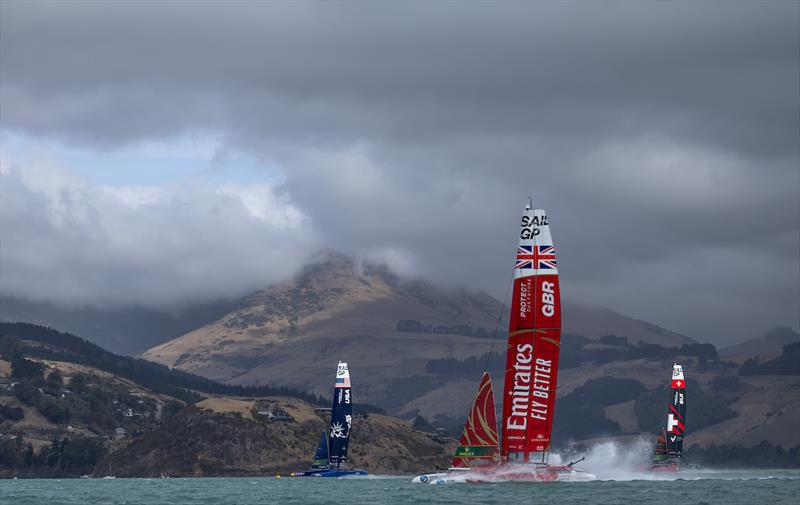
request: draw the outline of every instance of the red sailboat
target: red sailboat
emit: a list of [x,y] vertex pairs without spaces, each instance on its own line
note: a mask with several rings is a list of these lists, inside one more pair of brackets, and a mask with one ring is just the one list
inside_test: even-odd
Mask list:
[[672,374],[670,401],[668,405],[666,429],[662,428],[657,441],[651,469],[657,471],[675,472],[679,470],[682,453],[685,430],[686,402],[686,385],[682,365],[674,363]]
[[501,461],[496,473],[504,480],[552,481],[557,480],[591,480],[593,475],[575,470],[572,465],[550,465],[548,461],[556,396],[561,333],[561,302],[556,254],[550,231],[548,216],[543,209],[535,209],[529,204],[523,212],[516,257],[503,398]]
[[[557,261],[546,212],[541,209],[533,209],[529,201],[522,215],[516,256],[503,394],[502,439],[499,463],[492,465],[470,466],[471,474],[458,476],[467,480],[516,481],[578,481],[595,479],[594,475],[576,470],[573,463],[566,465],[550,465],[548,461],[555,407],[561,332],[561,305]],[[455,472],[436,474],[430,481],[438,483],[447,481]]]

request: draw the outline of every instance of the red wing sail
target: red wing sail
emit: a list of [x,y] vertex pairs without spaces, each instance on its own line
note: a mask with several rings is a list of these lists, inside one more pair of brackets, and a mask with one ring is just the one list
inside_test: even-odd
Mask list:
[[452,463],[452,467],[468,468],[478,464],[499,461],[499,450],[494,396],[489,372],[484,372],[476,397],[467,419]]
[[503,429],[502,459],[528,461],[533,453],[542,453],[549,450],[557,383],[558,358],[560,349],[561,313],[559,283],[555,252],[550,233],[547,215],[544,210],[527,207],[522,217],[520,237],[517,251],[513,294],[510,318],[503,401]]

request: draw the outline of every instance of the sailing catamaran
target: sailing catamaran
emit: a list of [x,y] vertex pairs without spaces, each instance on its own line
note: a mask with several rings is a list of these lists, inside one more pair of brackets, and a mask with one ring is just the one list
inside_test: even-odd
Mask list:
[[[550,465],[548,461],[556,396],[558,364],[561,332],[561,308],[558,272],[555,251],[550,232],[547,214],[543,209],[533,209],[530,201],[522,215],[514,274],[514,286],[509,326],[503,395],[502,429],[503,433],[499,463],[494,465],[473,466],[465,480],[564,481],[594,480],[594,475],[574,469],[572,463],[565,465]],[[437,476],[435,483],[448,481]],[[455,471],[447,474],[455,479]]]
[[323,429],[311,468],[305,471],[292,474],[297,477],[309,476],[318,477],[337,477],[367,475],[367,471],[347,468],[346,464],[348,452],[348,445],[352,420],[352,402],[350,378],[347,363],[339,362],[337,368],[332,407],[329,434]]
[[506,480],[540,481],[591,480],[595,476],[572,468],[574,463],[566,465],[549,465],[549,458],[556,394],[561,331],[561,306],[559,280],[555,250],[550,232],[548,217],[544,209],[532,209],[530,202],[523,213],[516,259],[507,351],[502,424],[503,434],[501,452],[502,463],[498,469],[498,476]]
[[678,471],[682,452],[683,440],[685,432],[685,417],[686,405],[685,382],[682,366],[676,363],[673,366],[671,386],[671,400],[668,406],[668,413],[666,429],[662,428],[657,442],[653,459],[652,470],[657,471]]

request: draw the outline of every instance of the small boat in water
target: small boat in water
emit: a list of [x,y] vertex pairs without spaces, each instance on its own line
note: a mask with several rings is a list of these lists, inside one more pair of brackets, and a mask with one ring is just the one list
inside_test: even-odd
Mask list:
[[347,363],[339,362],[337,368],[329,433],[323,429],[311,468],[305,471],[292,473],[291,476],[298,477],[343,477],[368,475],[368,471],[347,468],[348,446],[352,421],[352,405],[351,384]]
[[109,465],[108,473],[107,475],[102,477],[102,479],[116,479],[112,471],[111,461],[109,461]]
[[685,431],[685,423],[686,403],[685,380],[682,365],[675,363],[673,367],[671,384],[670,401],[668,405],[668,413],[666,429],[662,428],[657,441],[652,463],[651,470],[662,472],[674,472],[679,470]]

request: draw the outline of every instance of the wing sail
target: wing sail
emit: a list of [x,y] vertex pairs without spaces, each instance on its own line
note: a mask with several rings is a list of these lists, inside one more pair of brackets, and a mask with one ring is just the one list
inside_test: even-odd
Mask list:
[[550,446],[556,393],[561,331],[561,308],[558,272],[554,245],[550,233],[548,217],[545,211],[528,206],[523,213],[515,266],[514,287],[509,325],[509,332],[503,400],[502,436],[502,459],[527,461],[540,456],[544,459]]
[[328,439],[327,434],[324,429],[322,431],[312,465],[312,468],[316,469],[329,467],[329,462]]
[[668,406],[667,429],[667,450],[669,456],[680,458],[682,454],[683,441],[685,433],[686,400],[685,381],[682,365],[675,363],[673,367],[671,386],[670,404]]
[[452,467],[467,468],[474,466],[499,461],[499,452],[497,426],[494,397],[490,374],[484,371],[472,408],[469,413],[452,463]]
[[331,416],[331,423],[329,431],[329,449],[330,465],[338,467],[346,463],[348,455],[348,445],[352,420],[352,402],[350,377],[347,363],[340,362],[337,367],[336,378]]

